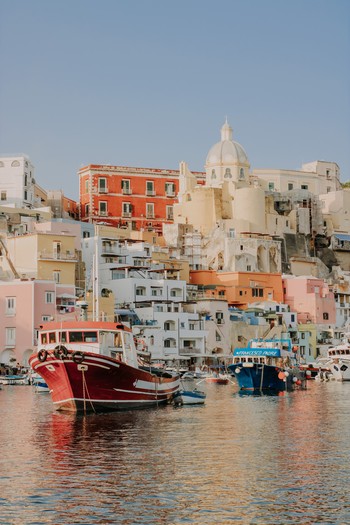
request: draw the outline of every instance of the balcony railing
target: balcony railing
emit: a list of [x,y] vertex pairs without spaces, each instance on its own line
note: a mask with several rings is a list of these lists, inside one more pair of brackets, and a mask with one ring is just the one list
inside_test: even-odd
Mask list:
[[194,354],[199,355],[201,354],[201,350],[198,348],[192,347],[194,348],[188,347],[184,347],[180,349],[180,355],[189,355]]
[[122,188],[122,194],[125,195],[131,195],[132,193],[132,192],[131,188]]
[[38,253],[38,259],[41,260],[47,260],[64,261],[75,262],[79,259],[75,253],[66,252],[68,253],[62,253],[49,252],[44,250]]

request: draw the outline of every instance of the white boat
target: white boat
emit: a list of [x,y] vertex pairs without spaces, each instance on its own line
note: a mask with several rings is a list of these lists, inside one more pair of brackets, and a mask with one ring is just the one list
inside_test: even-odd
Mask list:
[[12,374],[14,375],[1,375],[0,378],[0,384],[7,385],[28,385],[28,377],[26,374],[22,374],[16,375]]
[[344,335],[342,342],[338,345],[330,347],[327,352],[328,361],[326,363],[330,370],[333,376],[336,381],[350,381],[350,332]]
[[174,394],[173,400],[175,405],[196,405],[205,403],[206,395],[204,392],[195,389],[193,390],[180,390]]

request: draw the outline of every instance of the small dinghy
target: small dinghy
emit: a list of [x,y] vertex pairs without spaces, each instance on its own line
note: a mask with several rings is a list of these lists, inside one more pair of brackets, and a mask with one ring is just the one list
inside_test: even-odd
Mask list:
[[205,393],[196,389],[192,390],[178,390],[174,395],[173,400],[175,405],[185,405],[204,404],[206,397]]

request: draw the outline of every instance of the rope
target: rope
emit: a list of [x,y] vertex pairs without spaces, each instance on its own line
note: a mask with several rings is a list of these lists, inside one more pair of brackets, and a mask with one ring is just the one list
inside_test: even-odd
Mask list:
[[91,400],[91,398],[88,389],[86,379],[84,372],[84,370],[82,370],[83,388],[84,409],[84,413],[86,413],[86,399],[85,392],[86,392],[90,403],[93,411],[96,413],[96,411]]
[[262,365],[261,379],[260,384],[260,393],[262,390],[263,379],[264,371],[264,362]]

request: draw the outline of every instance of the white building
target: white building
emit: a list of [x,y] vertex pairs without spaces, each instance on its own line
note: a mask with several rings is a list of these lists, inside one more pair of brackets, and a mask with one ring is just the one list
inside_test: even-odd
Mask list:
[[35,200],[35,190],[34,167],[29,158],[24,155],[15,156],[0,157],[0,204],[3,205],[17,207],[27,207],[32,208],[41,204]]

